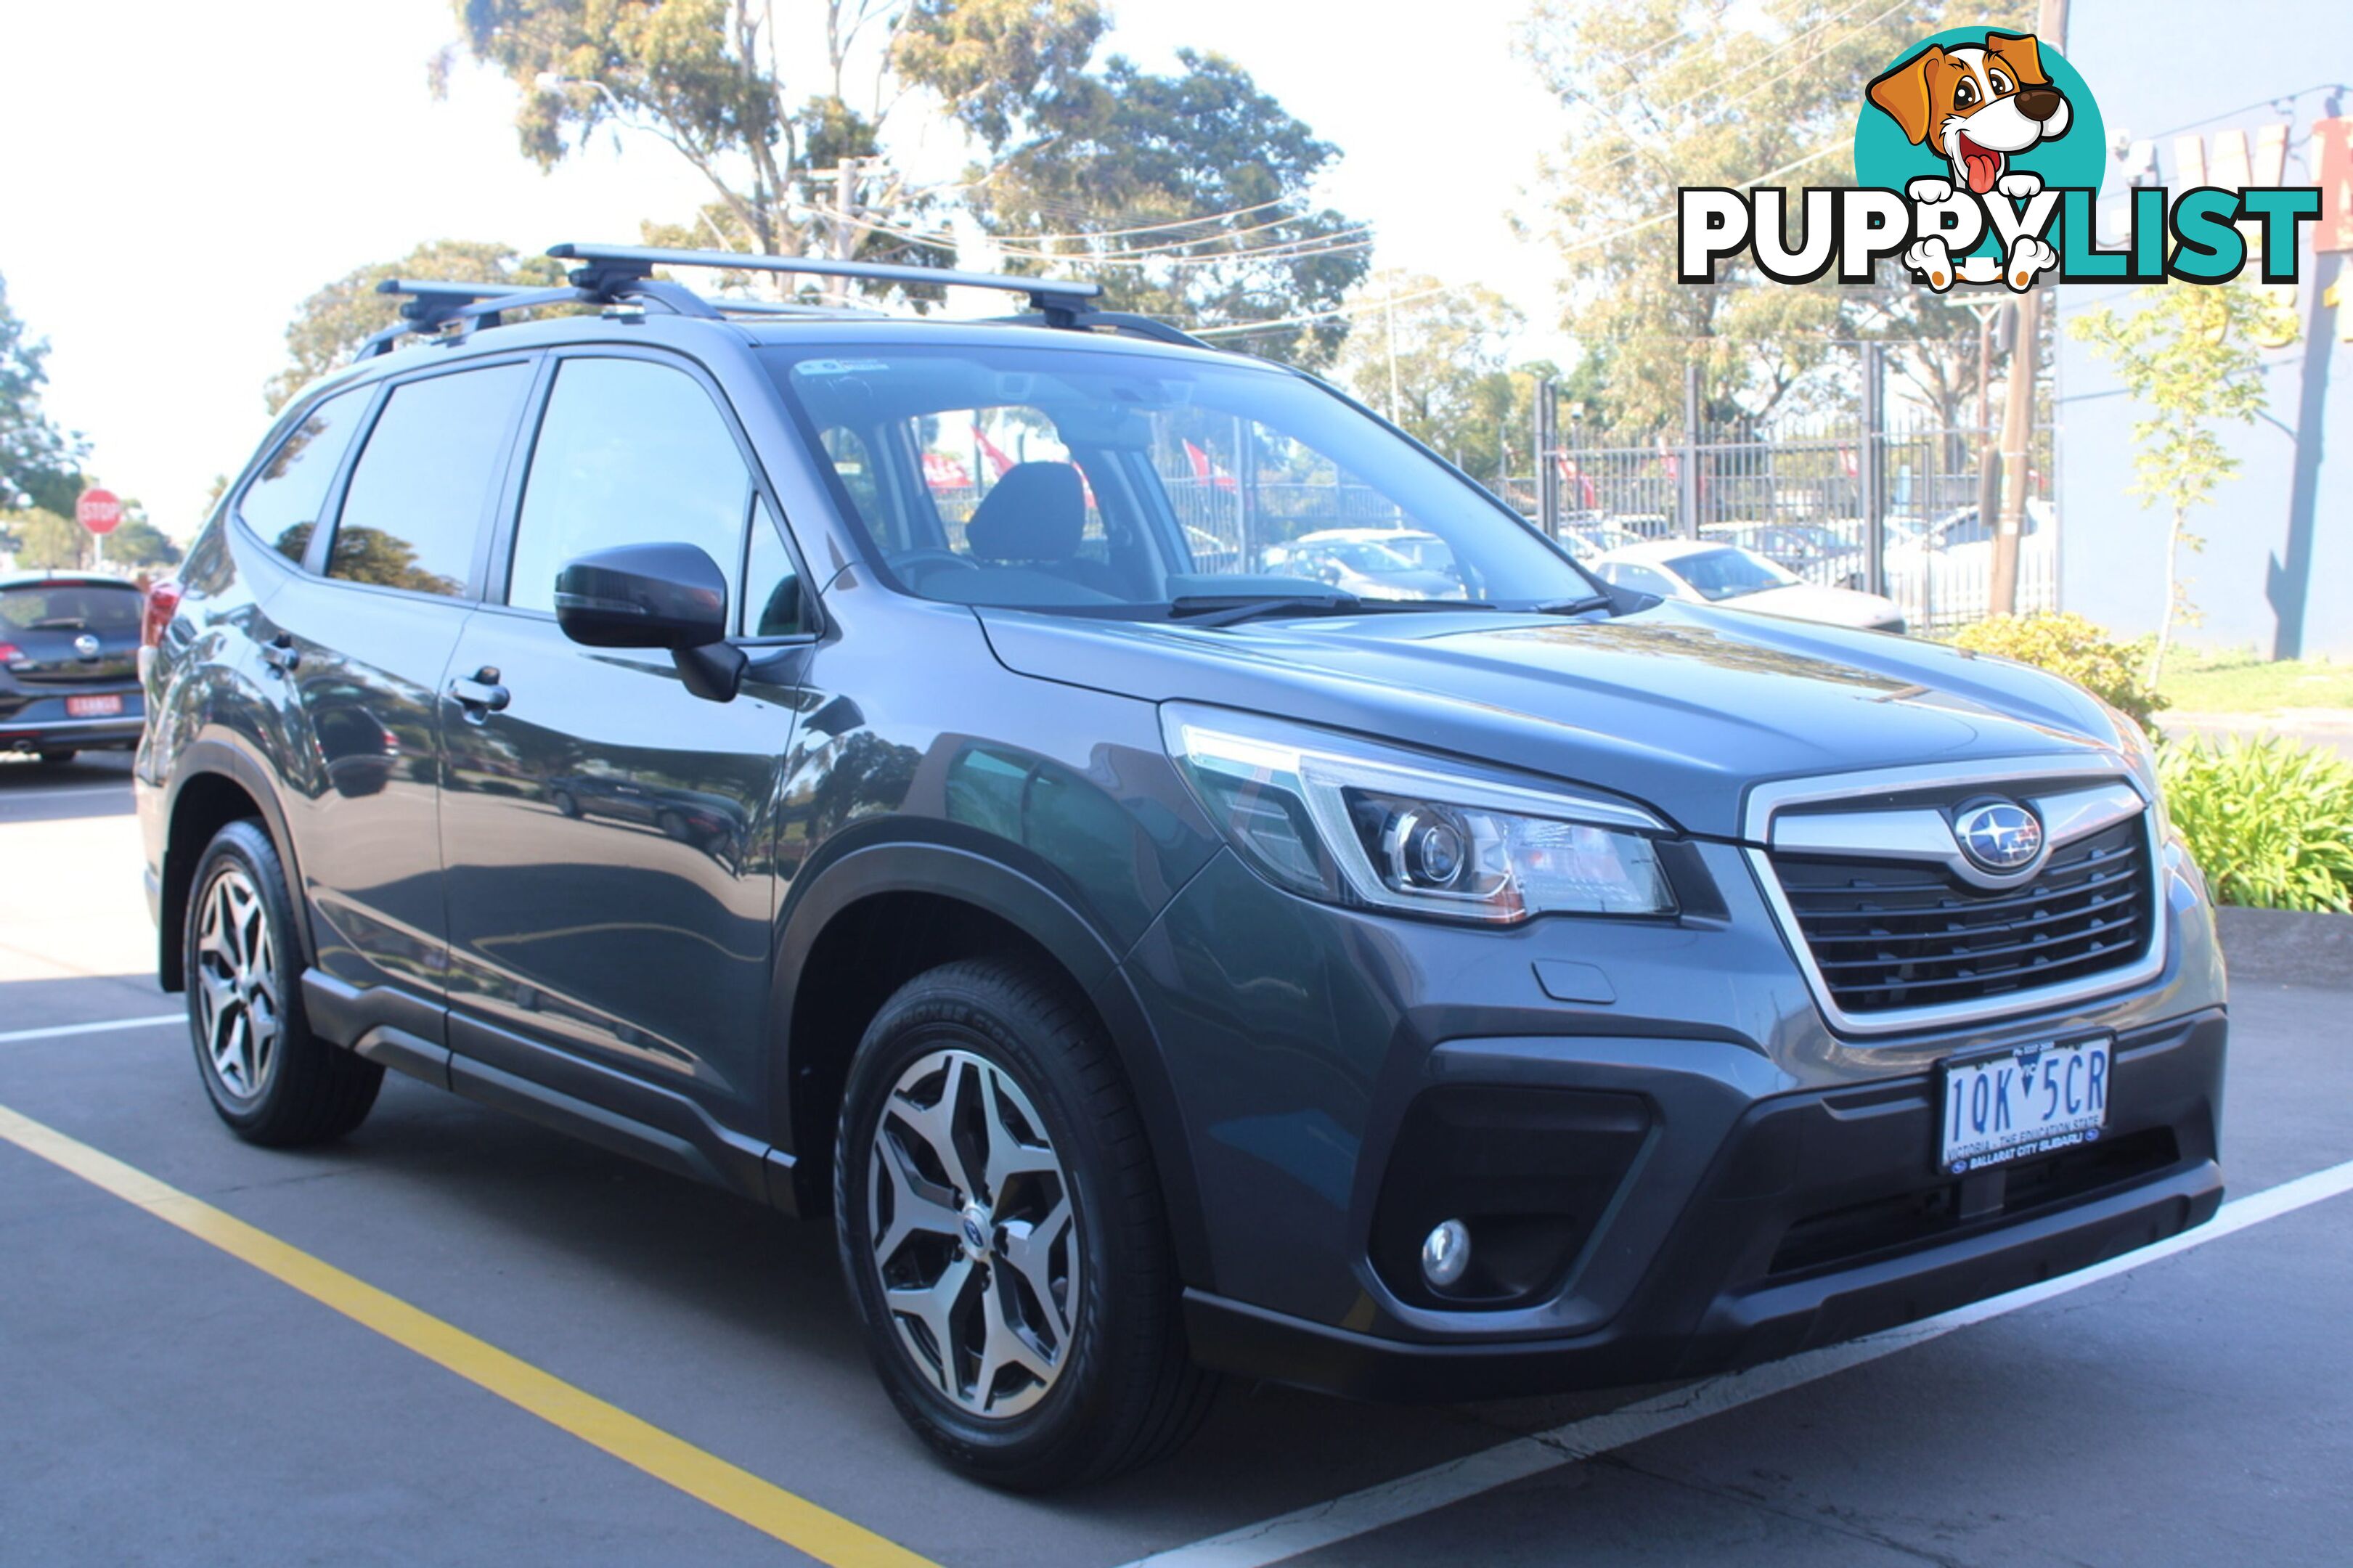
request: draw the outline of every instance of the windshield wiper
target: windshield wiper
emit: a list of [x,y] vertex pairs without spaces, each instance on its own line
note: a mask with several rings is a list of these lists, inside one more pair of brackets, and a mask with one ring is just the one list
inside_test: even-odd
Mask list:
[[1532,607],[1533,613],[1549,615],[1568,616],[1612,606],[1614,601],[1606,595],[1597,594],[1580,598],[1543,603]]
[[1483,601],[1369,598],[1336,592],[1329,594],[1232,595],[1191,595],[1176,596],[1169,605],[1168,617],[1189,625],[1214,627],[1229,626],[1252,618],[1274,616],[1325,616],[1409,611],[1494,610],[1500,606]]

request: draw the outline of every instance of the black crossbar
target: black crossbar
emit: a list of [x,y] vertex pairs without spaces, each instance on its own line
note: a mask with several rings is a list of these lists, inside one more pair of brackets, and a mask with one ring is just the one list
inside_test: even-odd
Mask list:
[[695,267],[854,279],[913,286],[961,286],[1027,295],[1036,309],[1050,317],[1072,315],[1103,292],[1100,285],[1082,281],[1034,279],[1004,274],[978,273],[902,265],[701,250],[563,243],[550,247],[550,257],[583,263],[571,279],[581,288],[601,293],[631,280],[648,277],[655,267]]

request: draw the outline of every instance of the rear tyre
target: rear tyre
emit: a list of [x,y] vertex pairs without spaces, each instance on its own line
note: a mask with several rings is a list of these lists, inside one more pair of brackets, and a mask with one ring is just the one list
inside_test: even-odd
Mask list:
[[53,749],[40,751],[37,754],[38,764],[46,766],[59,766],[71,763],[79,753],[76,749]]
[[221,827],[198,861],[185,920],[184,962],[191,1034],[201,1078],[217,1114],[239,1137],[261,1145],[295,1146],[332,1141],[355,1129],[367,1115],[380,1089],[383,1068],[315,1036],[309,1028],[299,985],[294,910],[279,857],[267,833],[255,821],[238,820]]
[[1108,1042],[1082,996],[1058,973],[1027,963],[984,959],[939,966],[902,986],[871,1023],[851,1065],[835,1152],[835,1196],[840,1256],[878,1372],[901,1415],[936,1452],[976,1480],[1030,1492],[1105,1478],[1173,1452],[1205,1416],[1216,1383],[1189,1360],[1179,1317],[1179,1285],[1150,1153],[1132,1099]]

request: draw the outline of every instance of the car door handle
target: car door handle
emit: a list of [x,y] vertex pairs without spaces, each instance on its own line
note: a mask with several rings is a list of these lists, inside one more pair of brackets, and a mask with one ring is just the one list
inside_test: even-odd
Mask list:
[[260,655],[265,663],[282,674],[295,671],[300,662],[300,653],[290,635],[282,633],[261,647]]
[[448,695],[464,710],[469,719],[479,722],[491,712],[503,710],[508,706],[511,695],[507,688],[500,682],[500,670],[485,666],[472,677],[453,679],[448,688]]

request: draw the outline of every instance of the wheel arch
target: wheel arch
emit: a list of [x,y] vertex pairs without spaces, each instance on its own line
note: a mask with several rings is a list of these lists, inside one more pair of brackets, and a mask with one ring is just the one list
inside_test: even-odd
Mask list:
[[185,989],[182,931],[196,864],[214,836],[230,820],[259,820],[269,837],[286,871],[289,894],[295,907],[294,939],[302,966],[314,963],[313,944],[293,841],[264,767],[241,748],[224,740],[204,738],[189,743],[176,758],[166,802],[158,909],[158,977],[163,989],[173,993]]
[[881,843],[855,849],[802,874],[781,929],[772,1001],[780,1043],[769,1093],[772,1135],[792,1155],[795,1207],[807,1216],[830,1207],[833,1134],[849,1060],[874,1012],[905,981],[937,964],[993,952],[1024,952],[1059,968],[1090,1002],[1113,1047],[1145,1125],[1180,1268],[1187,1283],[1208,1286],[1209,1253],[1187,1139],[1157,1035],[1120,964],[1120,953],[1092,922],[1042,881],[988,856],[945,844]]

